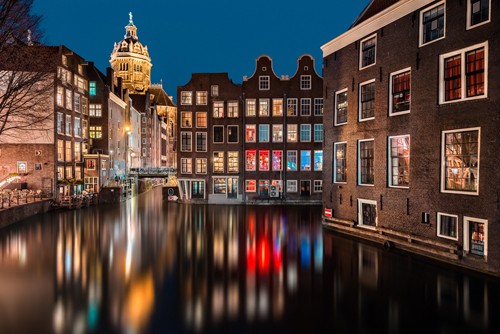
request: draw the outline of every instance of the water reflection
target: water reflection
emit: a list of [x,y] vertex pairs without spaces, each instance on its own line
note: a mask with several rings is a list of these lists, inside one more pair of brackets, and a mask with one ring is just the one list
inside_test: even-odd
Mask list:
[[499,306],[499,283],[495,280],[435,265],[418,258],[387,251],[324,231],[320,223],[320,210],[316,207],[270,207],[185,205],[163,202],[158,189],[121,205],[98,207],[77,211],[59,212],[35,218],[0,232],[0,333],[35,332],[194,332],[274,332],[403,333],[421,331],[441,333],[486,333],[499,329],[499,320],[492,314]]

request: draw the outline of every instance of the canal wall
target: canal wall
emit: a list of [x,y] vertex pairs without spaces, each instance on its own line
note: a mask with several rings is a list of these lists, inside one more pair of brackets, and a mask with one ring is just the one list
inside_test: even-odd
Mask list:
[[41,213],[45,213],[52,210],[51,204],[51,200],[41,200],[36,202],[13,206],[2,210],[0,210],[0,228],[3,228],[7,226],[27,218],[34,215]]

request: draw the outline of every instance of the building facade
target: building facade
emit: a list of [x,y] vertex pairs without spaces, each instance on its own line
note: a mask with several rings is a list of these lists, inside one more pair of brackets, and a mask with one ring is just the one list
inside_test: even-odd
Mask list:
[[245,77],[242,84],[234,84],[225,73],[193,74],[190,83],[178,88],[179,113],[178,146],[178,174],[181,199],[206,201],[210,203],[295,202],[320,203],[322,194],[323,132],[322,112],[323,108],[322,89],[322,79],[315,71],[313,58],[307,54],[298,59],[298,69],[293,77],[284,76],[278,77],[274,72],[271,58],[263,55],[257,59],[255,73],[249,78]]
[[322,46],[324,59],[325,101],[325,158],[323,200],[325,211],[325,225],[330,228],[419,253],[459,265],[500,275],[500,213],[496,199],[500,188],[497,151],[500,122],[498,115],[498,87],[493,80],[499,73],[499,46],[492,38],[500,28],[493,22],[500,16],[500,3],[489,0],[446,1],[416,0],[381,1],[373,0],[348,31]]

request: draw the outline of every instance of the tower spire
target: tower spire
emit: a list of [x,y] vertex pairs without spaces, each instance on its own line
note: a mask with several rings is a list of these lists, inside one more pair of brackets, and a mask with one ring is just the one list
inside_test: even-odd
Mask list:
[[133,16],[132,12],[129,12],[129,25],[134,25],[133,20]]

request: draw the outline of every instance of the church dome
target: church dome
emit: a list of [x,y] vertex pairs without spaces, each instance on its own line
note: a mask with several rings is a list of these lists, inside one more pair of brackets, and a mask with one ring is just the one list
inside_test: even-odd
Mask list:
[[130,56],[130,53],[134,53],[141,56],[146,57],[150,62],[150,59],[147,46],[143,46],[141,42],[139,42],[137,34],[137,27],[133,24],[132,13],[129,13],[129,23],[125,26],[126,32],[124,39],[119,42],[114,44],[114,48],[111,56],[112,60],[115,57],[119,57],[121,53],[126,53],[126,56]]

